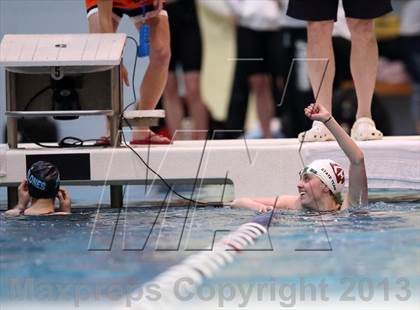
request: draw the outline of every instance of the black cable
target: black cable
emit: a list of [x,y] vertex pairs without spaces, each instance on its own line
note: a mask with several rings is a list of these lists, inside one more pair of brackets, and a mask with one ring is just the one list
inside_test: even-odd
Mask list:
[[[71,136],[69,136],[62,138],[57,144],[59,145],[47,145],[39,142],[34,139],[26,134],[23,129],[21,130],[20,131],[21,135],[25,138],[25,140],[29,141],[34,144],[43,148],[57,149],[75,147],[93,147],[93,145],[86,145],[83,143],[87,142],[96,141],[96,139],[91,139],[83,140],[79,138]],[[66,140],[70,140],[70,142],[68,141]]]
[[[149,166],[143,158],[127,143],[124,132],[125,131],[121,130],[122,135],[122,140],[125,146],[133,152],[136,156],[142,162],[144,166],[159,178],[166,187],[175,195],[184,200],[197,205],[205,206],[212,205],[219,206],[224,203],[218,202],[203,202],[186,197],[174,190],[172,186],[157,172],[153,168]],[[29,137],[22,133],[23,136],[28,140],[41,147],[46,148],[59,148],[82,147],[92,147],[92,145],[85,145],[84,142],[96,141],[96,139],[91,139],[83,140],[79,138],[75,137],[69,136],[63,138],[58,142],[58,146],[53,146],[42,144]],[[122,122],[125,121],[132,130],[132,127],[128,120],[124,117],[124,113],[126,110],[137,102],[137,97],[134,84],[135,80],[135,76],[137,64],[137,55],[135,55],[135,59],[133,68],[132,79],[132,89],[134,101],[127,105],[123,110],[120,115],[120,120],[118,128],[122,129]],[[42,89],[32,97],[26,105],[25,109],[27,109],[32,102],[40,95],[52,86],[50,85]],[[127,38],[133,41],[138,49],[138,43],[134,37],[128,36]]]
[[162,176],[146,163],[146,162],[134,149],[134,148],[129,145],[126,140],[124,132],[122,130],[122,140],[125,146],[133,152],[136,156],[146,167],[149,170],[158,177],[167,188],[174,194],[180,198],[191,203],[193,203],[199,205],[205,205],[218,204],[216,203],[211,203],[203,202],[186,197],[174,190],[173,188]]
[[[52,85],[47,85],[47,86],[38,91],[38,92],[31,97],[27,103],[24,108],[24,111],[27,111],[34,100],[46,91],[52,88]],[[26,134],[24,129],[23,127],[20,131],[21,135],[26,139],[24,140],[30,141],[35,144],[41,147],[46,148],[57,148],[56,146],[46,145],[36,141],[27,135]],[[20,118],[23,120],[26,118],[24,117]]]
[[[29,141],[43,148],[47,148],[56,149],[60,147],[53,145],[49,145],[43,144],[37,141],[31,137],[27,135],[26,134],[23,128],[21,131],[20,129],[20,133],[25,139],[25,140]],[[23,117],[22,119],[24,119]]]
[[[174,190],[172,186],[157,172],[151,167],[147,163],[127,142],[125,136],[124,132],[125,131],[121,130],[122,141],[127,148],[131,150],[147,169],[157,176],[162,182],[173,194],[186,201],[199,205],[208,205],[212,203],[202,202],[186,197]],[[133,68],[132,81],[132,89],[133,93],[134,101],[132,102],[124,108],[120,118],[120,129],[121,127],[121,122],[124,121],[129,125],[130,129],[132,129],[127,119],[124,118],[124,112],[131,106],[137,102],[137,98],[135,89],[134,84],[136,70],[137,60],[137,56],[136,54]],[[135,44],[138,49],[138,43],[136,39],[130,36],[126,37],[131,40],[135,43]]]
[[[39,142],[34,139],[26,134],[23,128],[20,132],[23,137],[27,140],[41,147],[46,148],[52,148],[57,149],[55,148],[76,147],[92,147],[92,145],[84,145],[85,141],[86,142],[96,141],[96,139],[89,139],[83,140],[79,138],[75,137],[69,136],[63,138],[59,141],[57,146],[53,145],[47,145]],[[30,98],[24,108],[24,111],[28,111],[29,107],[34,101],[37,98],[42,94],[49,89],[52,89],[52,85],[50,84],[40,90]],[[69,142],[65,140],[73,140],[73,142]],[[22,121],[26,117],[21,117]]]
[[26,105],[25,104],[24,111],[27,111],[29,107],[35,99],[49,89],[53,88],[52,87],[52,85],[49,85],[40,90],[33,96],[30,99]]
[[[137,64],[137,56],[135,53],[135,57],[133,69],[131,87],[132,85],[132,91],[134,99],[134,101],[129,104],[123,109],[122,114],[123,115],[126,110],[137,102],[137,97],[135,88],[134,84],[135,80],[135,76]],[[138,47],[138,43],[136,39],[131,36],[127,36],[127,38],[133,41],[136,47],[137,49]]]
[[[217,205],[221,203],[217,202],[210,203],[199,201],[186,197],[174,190],[172,186],[157,172],[151,167],[147,163],[127,142],[125,136],[124,132],[125,131],[121,130],[122,136],[122,141],[127,148],[130,149],[143,164],[146,168],[159,178],[166,187],[175,195],[184,200],[194,204],[207,206],[208,205]],[[122,120],[119,122],[125,121],[129,126],[131,130],[132,128],[128,120],[124,118],[123,114],[128,108],[137,102],[137,98],[135,89],[134,84],[136,70],[137,60],[137,54],[135,58],[132,77],[132,89],[134,101],[132,102],[124,108],[120,119]],[[130,36],[126,37],[131,40],[135,43],[137,49],[138,47],[138,43],[136,39]],[[121,122],[120,125],[121,127]]]
[[[124,112],[126,112],[128,108],[135,104],[137,101],[137,97],[135,87],[135,78],[137,63],[137,55],[135,54],[132,77],[131,82],[133,96],[134,100],[125,107],[122,111],[120,117],[120,121],[119,128],[122,128],[122,122],[125,121],[130,129],[132,129],[132,127],[129,121],[125,118],[124,117]],[[138,45],[137,40],[131,36],[127,36],[127,38],[133,41],[135,45],[137,51]]]

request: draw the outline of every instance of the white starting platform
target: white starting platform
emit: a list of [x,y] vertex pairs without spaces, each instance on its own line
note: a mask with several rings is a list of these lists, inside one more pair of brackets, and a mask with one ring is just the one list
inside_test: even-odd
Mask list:
[[16,118],[27,117],[51,116],[58,118],[66,118],[103,114],[109,118],[112,143],[118,144],[113,139],[117,136],[123,99],[123,90],[120,69],[122,62],[122,55],[126,40],[126,34],[44,34],[22,35],[4,35],[0,45],[0,65],[5,67],[6,79],[6,110],[8,134],[8,143],[11,148],[17,147],[17,131]]
[[[175,184],[180,181],[198,181],[199,184],[205,181],[233,184],[235,197],[268,197],[286,194],[297,194],[298,173],[303,167],[298,151],[300,143],[294,139],[250,140],[239,139],[235,140],[177,141],[170,145],[144,146],[133,148],[142,157],[148,165],[170,184]],[[158,178],[148,169],[130,149],[125,147],[103,148],[43,149],[29,145],[20,145],[18,149],[4,149],[0,155],[0,186],[16,186],[25,176],[26,170],[31,163],[41,159],[48,160],[59,166],[64,184],[85,185],[138,184],[161,182]],[[387,137],[380,141],[357,142],[364,152],[368,178],[369,189],[404,190],[420,191],[420,136],[411,137]],[[318,143],[304,143],[301,152],[304,164],[320,158],[331,158],[348,168],[348,161],[336,142],[320,142]]]
[[[121,114],[123,110],[123,88],[120,68],[122,63],[122,57],[127,35],[120,33],[112,34],[41,34],[21,35],[9,34],[4,36],[0,44],[0,65],[5,67],[6,88],[7,143],[11,151],[18,148],[18,141],[17,118],[24,118],[49,116],[59,119],[71,120],[82,116],[103,115],[108,117],[111,145],[116,146],[120,145],[120,136],[118,132],[124,125],[135,126],[149,126],[156,125],[158,119],[164,117],[164,111],[134,111],[124,112],[125,122],[121,122]],[[122,186],[111,186],[111,195],[114,206],[121,204]],[[9,205],[16,201],[17,189],[12,187],[8,187],[8,193]],[[11,184],[17,183],[13,180]]]

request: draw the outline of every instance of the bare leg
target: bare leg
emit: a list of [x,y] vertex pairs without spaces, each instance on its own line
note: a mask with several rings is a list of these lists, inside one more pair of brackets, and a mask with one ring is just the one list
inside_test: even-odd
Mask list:
[[[101,33],[99,21],[99,16],[98,12],[96,12],[89,16],[88,19],[89,33]],[[114,32],[116,32],[119,24],[119,22],[114,19],[113,20]]]
[[[332,110],[332,103],[333,81],[335,73],[335,61],[332,42],[332,32],[334,24],[333,20],[330,21],[308,22],[308,58],[324,58],[329,60],[327,69],[323,82],[322,79],[326,64],[324,61],[308,61],[309,74],[314,95],[316,97],[319,90],[317,102],[321,103],[330,113]],[[320,90],[319,89],[322,80],[322,86]]]
[[182,128],[182,122],[184,115],[184,113],[181,99],[178,92],[178,86],[177,77],[175,72],[170,72],[168,78],[167,84],[164,93],[164,102],[166,114],[166,122],[172,137],[177,139],[180,137],[174,136],[177,130]]
[[[140,100],[138,105],[139,109],[150,110],[155,108],[162,94],[167,81],[170,56],[170,36],[168,20],[167,16],[160,15],[154,18],[151,18],[149,22],[150,26],[150,43],[151,47],[150,54],[150,61],[141,85],[140,88]],[[148,128],[139,128],[133,132],[133,139],[143,139],[149,136]],[[140,28],[142,24],[135,25]]]
[[352,48],[351,53],[351,69],[358,101],[357,118],[366,117],[371,118],[371,104],[375,86],[378,62],[378,49],[374,29],[374,24],[373,20],[364,20],[347,18],[347,22],[351,35]]
[[264,138],[272,138],[270,127],[270,123],[274,113],[274,101],[272,96],[270,79],[267,74],[257,74],[250,76],[249,80],[252,90],[256,97],[257,110],[257,114],[259,119]]
[[[99,21],[99,16],[98,12],[96,12],[88,17],[89,34],[90,33],[101,33],[101,31]],[[105,124],[106,128],[105,137],[109,137],[110,135],[110,126],[108,118],[105,117]],[[127,72],[125,66],[124,68],[124,64],[121,68],[122,76],[127,76]],[[116,20],[113,20],[114,30],[115,33],[117,29],[119,24]]]
[[200,72],[196,71],[184,73],[185,84],[186,88],[186,98],[190,115],[192,119],[193,125],[193,129],[198,131],[192,133],[193,139],[206,139],[207,135],[208,126],[209,118],[208,111],[203,101],[201,94],[201,79]]
[[89,34],[90,33],[100,33],[99,18],[99,14],[96,12],[88,17]]

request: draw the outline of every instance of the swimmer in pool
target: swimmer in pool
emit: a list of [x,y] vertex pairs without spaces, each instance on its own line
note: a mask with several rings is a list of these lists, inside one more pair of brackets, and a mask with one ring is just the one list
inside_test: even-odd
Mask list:
[[300,173],[300,179],[297,185],[298,192],[298,196],[280,196],[276,198],[239,198],[234,200],[230,207],[239,207],[253,209],[263,212],[271,211],[273,208],[290,209],[308,209],[318,211],[335,211],[358,206],[367,205],[368,200],[367,189],[367,180],[364,159],[364,155],[362,151],[341,127],[331,115],[326,108],[321,105],[310,104],[305,110],[305,115],[312,120],[323,122],[335,138],[350,162],[349,171],[349,184],[348,192],[343,195],[344,183],[344,170],[342,166],[330,159],[316,160],[305,167]]
[[[58,169],[51,163],[44,161],[38,161],[32,165],[28,171],[26,180],[22,181],[18,188],[18,204],[12,209],[5,212],[5,215],[9,216],[30,215],[66,215],[71,213],[71,198],[68,192],[64,189],[60,187],[60,177]],[[55,199],[58,198],[60,207],[57,211],[55,208]]]

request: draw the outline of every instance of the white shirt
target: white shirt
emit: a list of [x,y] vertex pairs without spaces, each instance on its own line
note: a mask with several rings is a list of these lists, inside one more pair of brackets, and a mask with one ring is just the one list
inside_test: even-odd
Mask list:
[[233,15],[237,17],[239,25],[257,31],[272,31],[280,29],[284,8],[280,7],[280,2],[277,0],[227,0],[226,2],[230,8]]
[[410,0],[405,3],[402,10],[401,17],[400,31],[401,35],[407,36],[414,35],[420,35],[420,0]]

